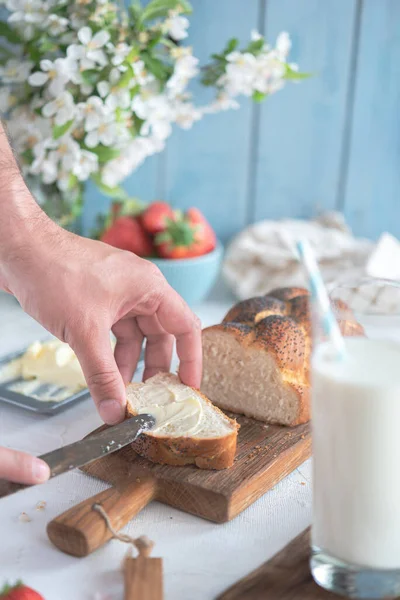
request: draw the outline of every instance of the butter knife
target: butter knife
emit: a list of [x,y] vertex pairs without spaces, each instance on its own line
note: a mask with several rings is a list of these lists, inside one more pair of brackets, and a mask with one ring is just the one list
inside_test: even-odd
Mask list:
[[[60,475],[73,469],[81,467],[92,462],[97,459],[104,457],[120,449],[136,440],[143,432],[152,428],[155,424],[154,416],[142,414],[130,418],[117,425],[109,427],[84,439],[57,449],[38,457],[43,460],[49,465],[51,472],[51,478]],[[4,497],[31,486],[24,484],[18,484],[2,480],[0,480],[0,498]]]

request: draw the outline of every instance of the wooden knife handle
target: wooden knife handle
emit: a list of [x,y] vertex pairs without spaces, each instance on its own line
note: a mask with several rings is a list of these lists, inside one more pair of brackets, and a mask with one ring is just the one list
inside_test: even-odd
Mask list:
[[152,501],[156,493],[156,482],[152,479],[142,479],[144,480],[129,484],[123,489],[110,488],[84,501],[52,520],[47,527],[47,533],[49,538],[55,546],[65,553],[80,557],[86,556],[103,545],[107,541],[113,537],[111,532],[107,526],[103,516],[93,509],[93,505],[100,504],[107,514],[114,529],[119,530],[123,527],[143,508]]

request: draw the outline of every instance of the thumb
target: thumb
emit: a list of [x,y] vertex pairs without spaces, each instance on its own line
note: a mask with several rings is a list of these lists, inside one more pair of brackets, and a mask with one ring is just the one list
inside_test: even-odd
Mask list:
[[35,484],[44,482],[50,477],[50,468],[45,462],[40,459],[20,451],[16,451],[6,448],[0,448],[0,477],[13,482],[28,484]]
[[71,346],[75,352],[82,368],[90,392],[99,413],[104,422],[111,425],[122,421],[125,415],[126,395],[125,386],[114,357],[111,344],[109,331],[105,328],[101,330],[87,332],[87,335],[80,335],[71,342]]

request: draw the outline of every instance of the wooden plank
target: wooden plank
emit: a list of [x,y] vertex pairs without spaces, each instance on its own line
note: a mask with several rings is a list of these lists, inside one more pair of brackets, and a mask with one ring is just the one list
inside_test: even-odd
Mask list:
[[314,73],[314,77],[297,85],[289,85],[265,102],[260,109],[260,140],[257,162],[253,218],[257,220],[264,218],[307,217],[314,215],[320,209],[334,209],[340,172],[342,141],[346,119],[346,108],[351,60],[352,41],[356,15],[356,0],[268,0],[266,15],[266,37],[272,44],[280,31],[286,30],[290,33],[293,43],[291,59],[299,63],[301,70]]
[[[246,222],[246,205],[251,141],[251,113],[253,107],[250,101],[244,101],[240,109],[207,116],[189,131],[175,130],[168,144],[167,151],[165,194],[167,200],[176,207],[185,208],[196,205],[200,207],[216,229],[219,237],[225,240],[244,226]],[[211,53],[219,51],[230,37],[238,37],[244,44],[249,40],[251,29],[257,28],[259,0],[217,0],[196,0],[192,3],[194,8],[189,31],[189,40],[194,49],[194,53],[200,60],[201,64],[205,64]],[[193,88],[197,104],[205,104],[212,96],[211,92],[196,84]]]
[[263,599],[280,600],[326,600],[339,597],[322,589],[313,581],[309,567],[309,528],[298,536],[280,552],[270,560],[262,565],[256,570],[240,581],[235,584],[225,592],[219,596],[217,600],[259,600]]
[[343,201],[346,215],[356,234],[376,238],[384,229],[400,237],[400,114],[399,110],[400,90],[400,3],[396,0],[365,0],[363,4],[354,105],[354,116],[350,139],[348,174]]

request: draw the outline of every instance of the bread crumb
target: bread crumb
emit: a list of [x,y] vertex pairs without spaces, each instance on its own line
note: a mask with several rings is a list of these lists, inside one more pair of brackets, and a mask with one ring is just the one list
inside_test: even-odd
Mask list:
[[46,501],[39,501],[36,505],[36,510],[40,511],[45,509],[46,505],[47,505]]
[[22,522],[29,522],[32,520],[26,512],[21,512],[21,514],[19,516],[19,521]]
[[137,484],[138,483],[142,482],[141,481],[141,480],[138,476],[136,479]]
[[303,481],[299,483],[304,486],[305,484],[306,486],[306,482]]
[[301,435],[301,439],[305,439],[305,435],[303,435],[305,434]]

